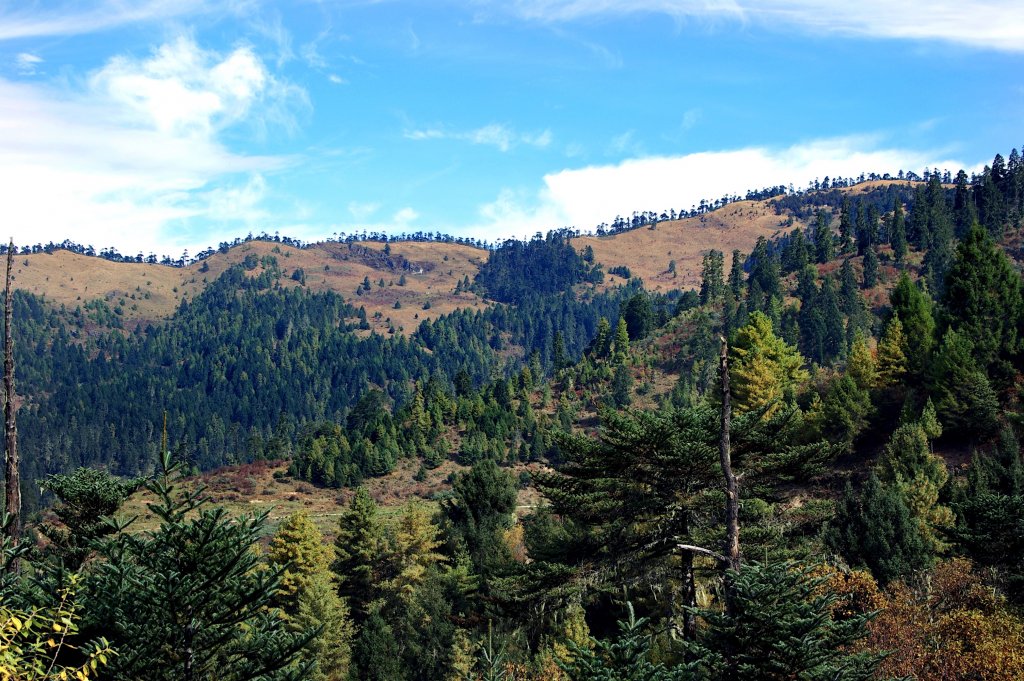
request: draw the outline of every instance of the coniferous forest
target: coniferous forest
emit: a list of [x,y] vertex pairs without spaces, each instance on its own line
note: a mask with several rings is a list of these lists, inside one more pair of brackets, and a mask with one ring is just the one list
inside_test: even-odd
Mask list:
[[[748,252],[705,249],[699,287],[654,292],[621,267],[609,271],[566,230],[491,247],[475,279],[457,284],[486,298],[490,305],[439,316],[403,333],[372,333],[358,298],[290,285],[274,257],[230,267],[168,318],[126,328],[101,300],[71,309],[18,289],[11,298],[22,513],[5,515],[0,578],[0,679],[431,681],[993,680],[1024,678],[1024,282],[1024,163],[1016,149],[976,174],[942,174],[762,195],[786,226],[773,238],[760,237]],[[260,466],[338,500],[333,514],[233,513],[211,497],[204,473]],[[398,505],[373,496],[367,481],[390,480],[403,464],[420,478],[437,469],[450,471],[442,491]]]

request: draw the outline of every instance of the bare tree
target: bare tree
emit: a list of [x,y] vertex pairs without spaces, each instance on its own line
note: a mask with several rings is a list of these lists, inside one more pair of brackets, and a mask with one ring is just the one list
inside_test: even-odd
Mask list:
[[[13,302],[12,273],[14,247],[13,238],[8,246],[6,276],[6,289],[4,319],[4,403],[6,459],[5,480],[5,510],[12,517],[5,529],[6,533],[15,544],[20,538],[22,524],[19,461],[17,446],[17,435],[12,330]],[[11,566],[11,570],[17,570],[18,564],[15,560]]]

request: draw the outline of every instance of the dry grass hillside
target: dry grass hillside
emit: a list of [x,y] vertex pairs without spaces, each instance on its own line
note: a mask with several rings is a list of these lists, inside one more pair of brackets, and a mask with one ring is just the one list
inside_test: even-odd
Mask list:
[[[390,255],[378,241],[349,244],[327,242],[303,250],[272,242],[250,241],[185,268],[133,263],[117,263],[64,251],[18,256],[14,273],[16,286],[71,309],[88,301],[102,298],[113,308],[120,308],[126,326],[170,317],[183,298],[192,299],[231,265],[242,263],[248,257],[275,256],[282,271],[281,285],[300,286],[291,277],[298,268],[305,273],[305,286],[314,291],[334,290],[355,304],[365,306],[372,329],[386,333],[390,327],[411,332],[423,319],[433,318],[459,308],[484,306],[486,302],[470,292],[453,292],[458,282],[467,276],[471,281],[488,255],[483,250],[458,244],[434,242],[402,242],[390,244]],[[577,251],[592,246],[596,260],[606,267],[626,266],[654,292],[699,286],[702,257],[710,250],[750,252],[759,237],[770,238],[786,229],[787,215],[777,215],[770,200],[736,202],[702,216],[658,223],[653,229],[646,227],[606,237],[586,236],[571,240]],[[858,184],[844,191],[863,193],[891,180]],[[365,277],[372,282],[371,290],[355,295]],[[676,261],[676,274],[669,273],[669,262]],[[263,267],[257,266],[251,274],[259,274]],[[404,273],[406,286],[398,286]]]
[[[728,255],[735,248],[748,255],[760,236],[769,238],[785,229],[786,216],[776,214],[769,201],[739,201],[713,212],[698,217],[658,223],[654,229],[645,227],[607,237],[585,236],[571,241],[578,251],[589,245],[593,248],[596,261],[604,263],[606,272],[609,267],[626,266],[634,276],[640,276],[649,290],[665,291],[677,288],[685,289],[699,286],[702,258],[711,248],[727,253],[726,268],[729,262]],[[672,259],[676,264],[675,276],[667,270]]]
[[[282,273],[281,286],[301,286],[292,276],[300,268],[305,275],[305,286],[314,291],[334,290],[356,305],[365,306],[371,327],[386,332],[390,325],[411,330],[423,319],[435,317],[461,307],[478,307],[485,303],[469,292],[454,294],[455,285],[467,275],[471,280],[487,255],[483,250],[457,244],[412,242],[392,244],[386,256],[380,243],[351,244],[326,243],[302,250],[282,244],[254,241],[240,245],[185,268],[133,263],[119,263],[64,251],[17,256],[14,271],[15,286],[72,309],[90,300],[103,299],[112,308],[120,308],[125,326],[163,319],[171,315],[183,298],[192,299],[231,265],[243,263],[247,257],[275,256]],[[366,277],[373,283],[370,291],[357,296],[356,291]],[[260,264],[250,271],[256,276],[264,270]],[[398,285],[404,273],[405,286]]]

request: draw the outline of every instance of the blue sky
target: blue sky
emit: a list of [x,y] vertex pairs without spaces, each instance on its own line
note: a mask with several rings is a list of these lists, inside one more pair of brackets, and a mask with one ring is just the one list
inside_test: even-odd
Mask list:
[[584,229],[636,210],[684,209],[703,199],[779,183],[803,185],[817,177],[940,167],[976,169],[1024,142],[1024,6],[1019,0],[977,2],[862,0],[841,6],[831,0],[513,0],[316,2],[129,0],[23,2],[0,0],[0,199],[9,233],[21,244],[72,239],[125,252],[191,253],[250,231],[274,231],[309,240],[366,229],[393,232],[424,230],[495,239],[569,225]]

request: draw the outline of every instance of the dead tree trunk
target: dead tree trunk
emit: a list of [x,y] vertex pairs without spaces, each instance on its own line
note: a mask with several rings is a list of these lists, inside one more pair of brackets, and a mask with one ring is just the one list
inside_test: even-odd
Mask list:
[[738,570],[740,566],[739,519],[739,498],[737,478],[732,469],[731,460],[731,445],[730,441],[731,413],[727,341],[722,337],[721,342],[720,366],[722,378],[722,401],[720,447],[720,462],[725,480],[726,492],[726,536],[724,554],[729,569]]
[[[14,246],[12,239],[8,248],[6,274],[6,289],[4,319],[5,326],[4,343],[4,404],[6,460],[5,477],[5,510],[12,518],[6,529],[6,533],[15,544],[20,538],[22,524],[19,461],[17,446],[17,435],[12,330],[13,303],[12,270]],[[12,564],[12,570],[17,570],[18,564],[16,560]]]

